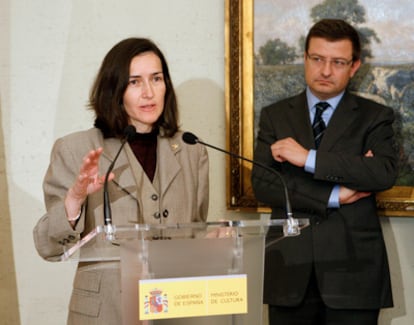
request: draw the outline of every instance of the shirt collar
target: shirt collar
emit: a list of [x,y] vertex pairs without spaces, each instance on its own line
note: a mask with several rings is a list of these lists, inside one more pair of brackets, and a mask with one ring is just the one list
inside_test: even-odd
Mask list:
[[[308,86],[306,89],[307,102],[310,111],[318,102],[321,102],[321,100],[316,97],[311,91]],[[342,98],[345,92],[346,91],[342,91],[341,93],[334,97],[327,99],[329,100],[324,100],[324,102],[328,102],[334,111],[336,108],[339,102]]]

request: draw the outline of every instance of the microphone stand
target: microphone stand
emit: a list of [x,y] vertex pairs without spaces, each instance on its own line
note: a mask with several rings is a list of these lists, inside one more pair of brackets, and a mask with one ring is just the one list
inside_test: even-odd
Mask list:
[[108,240],[113,240],[114,236],[114,229],[112,223],[112,216],[111,207],[108,188],[108,183],[109,176],[112,171],[117,160],[124,146],[127,142],[136,132],[135,126],[129,125],[125,128],[124,133],[125,137],[123,139],[120,147],[118,151],[107,170],[104,181],[103,192],[103,211],[105,230],[106,235]]
[[[235,158],[247,161],[264,169],[272,173],[272,174],[276,174],[281,181],[284,189],[285,202],[286,210],[287,221],[284,227],[283,231],[286,236],[296,236],[300,234],[299,222],[297,219],[293,218],[293,214],[289,197],[287,186],[284,179],[278,172],[271,168],[257,161],[252,160],[229,151],[224,150],[220,148],[204,142],[200,140],[195,136],[190,133],[186,134],[191,134],[194,138],[190,139],[193,141],[222,152],[231,156]],[[185,139],[184,142],[189,143]]]

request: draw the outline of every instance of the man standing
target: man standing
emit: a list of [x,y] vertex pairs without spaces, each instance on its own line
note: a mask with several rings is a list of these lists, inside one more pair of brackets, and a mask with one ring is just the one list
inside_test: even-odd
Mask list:
[[[270,247],[266,253],[264,295],[264,303],[269,304],[269,324],[329,324],[364,325],[377,324],[380,309],[393,305],[387,256],[380,223],[377,215],[375,192],[391,188],[396,180],[398,160],[395,149],[392,124],[394,120],[393,110],[363,98],[350,94],[346,89],[350,80],[360,67],[361,46],[357,31],[343,20],[325,19],[315,24],[310,30],[306,39],[304,58],[306,90],[300,94],[271,105],[262,109],[254,158],[281,173],[287,185],[295,218],[308,218],[311,226],[303,230],[300,236],[287,238]],[[282,184],[261,167],[253,166],[252,182],[256,199],[272,207],[272,218],[283,218],[285,201]]]

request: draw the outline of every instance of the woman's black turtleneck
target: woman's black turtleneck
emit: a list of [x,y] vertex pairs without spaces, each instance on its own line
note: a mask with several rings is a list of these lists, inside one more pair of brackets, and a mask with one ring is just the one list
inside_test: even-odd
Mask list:
[[158,131],[156,130],[149,133],[136,133],[129,142],[131,148],[148,177],[152,182],[154,178],[156,166],[157,137]]

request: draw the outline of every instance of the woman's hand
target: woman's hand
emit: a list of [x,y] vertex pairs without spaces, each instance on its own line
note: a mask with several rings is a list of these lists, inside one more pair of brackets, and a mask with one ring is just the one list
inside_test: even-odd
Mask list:
[[[90,151],[84,158],[77,178],[74,184],[68,191],[65,200],[65,207],[68,220],[74,223],[81,211],[81,208],[88,195],[94,193],[103,187],[105,179],[105,175],[99,175],[99,160],[104,148],[98,148],[98,149]],[[108,178],[108,180],[112,180],[115,174],[111,173]]]

